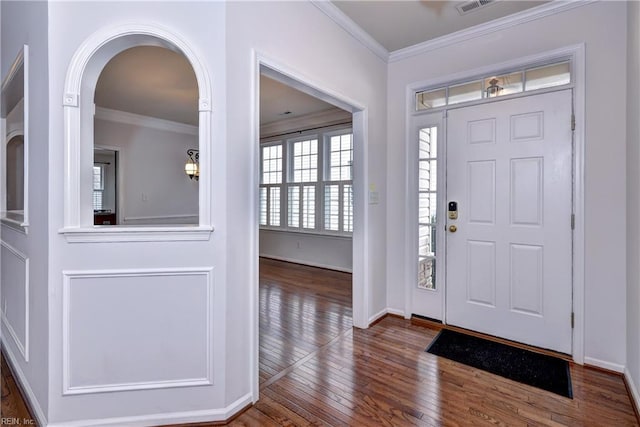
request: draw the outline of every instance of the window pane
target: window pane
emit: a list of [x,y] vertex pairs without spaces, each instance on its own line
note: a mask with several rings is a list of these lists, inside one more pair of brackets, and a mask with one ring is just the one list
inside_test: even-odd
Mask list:
[[269,225],[274,226],[280,226],[280,187],[269,187]]
[[436,231],[435,226],[425,226],[421,225],[419,228],[419,256],[435,256],[435,242]]
[[300,189],[298,186],[291,186],[288,190],[288,226],[290,227],[299,228],[300,212],[300,199],[299,195]]
[[490,77],[485,79],[485,96],[488,97],[502,96],[522,92],[523,90],[523,80],[522,72],[518,72],[505,75]]
[[317,139],[293,142],[293,182],[313,182],[317,181],[317,165],[318,161],[317,150]]
[[422,128],[419,133],[419,159],[436,158],[437,156],[437,127]]
[[328,179],[332,181],[347,180],[352,180],[352,165],[353,155],[352,134],[340,135],[332,136],[330,140],[329,155],[329,175]]
[[267,188],[261,187],[259,190],[259,225],[267,225]]
[[262,184],[278,184],[282,182],[282,145],[275,145],[273,146],[267,146],[262,148],[263,157],[262,162]]
[[428,257],[419,257],[418,274],[418,287],[424,289],[435,289],[435,259]]
[[339,231],[339,214],[340,208],[339,189],[339,185],[325,185],[325,217],[324,224],[325,230],[335,231]]
[[348,184],[343,186],[343,231],[348,232],[353,232],[353,186]]
[[449,87],[448,105],[454,104],[476,100],[483,98],[482,97],[482,81],[473,81],[475,82],[466,83],[454,86]]
[[570,66],[569,62],[562,62],[564,63],[555,64],[537,68],[526,70],[525,75],[525,90],[528,91],[551,87],[563,85],[570,83]]
[[303,228],[308,229],[315,229],[315,186],[303,186],[303,209],[302,213],[303,219]]
[[103,209],[103,192],[99,190],[94,190],[93,195],[93,209],[94,211]]
[[416,109],[417,111],[428,109],[440,107],[446,105],[446,88],[420,92],[416,94]]
[[104,188],[103,177],[103,170],[102,166],[98,165],[93,167],[93,189],[96,190],[103,190]]

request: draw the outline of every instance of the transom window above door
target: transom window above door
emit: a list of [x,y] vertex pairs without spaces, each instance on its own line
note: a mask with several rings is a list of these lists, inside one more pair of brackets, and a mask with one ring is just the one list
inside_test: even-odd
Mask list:
[[448,85],[443,87],[433,88],[416,92],[415,97],[415,111],[420,111],[434,109],[450,105],[454,105],[496,97],[567,85],[571,83],[571,70],[570,61],[563,61],[555,63],[525,68],[494,75],[483,76],[470,80]]

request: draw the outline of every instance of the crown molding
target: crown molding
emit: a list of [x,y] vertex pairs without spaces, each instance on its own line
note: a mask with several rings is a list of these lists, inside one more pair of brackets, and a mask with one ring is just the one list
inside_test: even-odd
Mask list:
[[352,120],[352,114],[339,108],[335,107],[327,110],[282,120],[265,124],[260,127],[260,138],[263,139],[274,135],[292,132],[296,132],[311,127],[330,126],[342,123],[348,120]]
[[374,38],[330,1],[326,0],[310,0],[310,2],[324,13],[343,29],[351,35],[364,46],[371,50],[373,53],[385,62],[388,62],[389,55],[389,51],[378,42]]
[[95,115],[96,119],[132,125],[185,134],[196,136],[198,135],[198,127],[191,125],[152,117],[116,110],[100,107],[96,107],[96,111]]
[[596,2],[597,0],[588,0],[566,1],[555,0],[548,3],[507,16],[452,33],[405,48],[393,51],[389,54],[388,63],[395,62],[465,41],[471,39],[479,37],[526,23],[569,10]]

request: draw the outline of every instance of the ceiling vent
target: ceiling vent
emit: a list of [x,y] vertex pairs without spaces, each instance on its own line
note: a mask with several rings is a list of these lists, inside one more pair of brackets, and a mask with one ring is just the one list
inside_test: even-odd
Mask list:
[[498,0],[471,0],[473,1],[468,1],[460,4],[456,6],[457,9],[460,15],[464,15],[490,5],[496,2]]

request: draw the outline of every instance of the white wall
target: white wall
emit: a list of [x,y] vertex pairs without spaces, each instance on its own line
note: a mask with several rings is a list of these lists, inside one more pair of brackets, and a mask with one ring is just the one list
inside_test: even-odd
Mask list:
[[627,289],[627,354],[626,367],[627,379],[633,391],[636,405],[640,405],[640,398],[637,387],[640,386],[640,240],[640,122],[640,85],[638,79],[640,75],[640,3],[632,1],[627,3],[628,12],[627,81],[627,155],[626,159],[627,173]]
[[[227,178],[229,194],[227,209],[230,214],[227,249],[229,264],[229,308],[227,321],[246,333],[228,335],[228,372],[227,395],[232,398],[240,397],[250,376],[245,367],[252,365],[251,354],[247,353],[246,344],[253,333],[247,311],[256,311],[257,272],[255,262],[247,268],[248,257],[252,254],[257,257],[257,154],[256,135],[252,132],[251,123],[256,123],[255,106],[250,101],[256,94],[251,90],[257,77],[254,59],[257,52],[305,77],[307,82],[360,104],[366,108],[365,138],[368,154],[363,166],[369,177],[357,197],[371,184],[375,184],[381,196],[381,205],[367,205],[365,214],[367,224],[355,224],[355,235],[361,233],[365,241],[367,285],[371,288],[368,294],[368,312],[373,313],[386,308],[385,279],[386,275],[384,262],[386,241],[385,222],[386,106],[385,102],[386,64],[353,39],[309,2],[232,2],[227,5],[227,75],[228,105],[228,135]],[[255,296],[253,301],[248,300],[249,295]]]
[[120,197],[121,205],[119,210],[121,224],[127,225],[140,224],[198,224],[198,181],[189,179],[184,170],[187,148],[198,148],[198,136],[194,135],[111,121],[95,119],[95,146],[119,147]]
[[348,272],[352,272],[352,238],[348,236],[337,236],[261,229],[259,235],[259,252],[260,256],[325,268]]
[[[48,213],[47,205],[49,198],[47,188],[49,166],[48,161],[49,146],[48,89],[47,75],[48,63],[47,39],[48,33],[48,4],[44,2],[0,2],[0,80],[4,78],[24,44],[29,45],[29,99],[29,184],[30,224],[27,235],[3,224],[0,230],[2,243],[2,272],[1,280],[3,304],[11,308],[9,323],[14,319],[20,318],[24,327],[23,331],[15,331],[19,341],[28,348],[27,361],[9,333],[4,323],[2,329],[3,349],[8,355],[33,404],[36,417],[42,419],[48,408],[48,379],[49,371],[48,330],[49,326],[48,315]],[[3,293],[10,286],[16,293]],[[20,329],[16,320],[12,326]],[[25,292],[28,287],[28,299]]]
[[[310,3],[259,2],[255,3],[159,3],[150,8],[146,2],[71,2],[49,4],[50,45],[50,164],[57,165],[49,174],[50,250],[50,349],[49,420],[65,426],[73,421],[124,416],[114,421],[124,424],[142,420],[152,423],[224,419],[250,402],[257,379],[257,351],[253,347],[257,314],[257,160],[257,142],[251,126],[256,123],[253,85],[257,70],[253,61],[256,50],[280,61],[329,91],[340,94],[365,108],[365,129],[368,157],[362,166],[385,200],[385,64],[353,39]],[[208,242],[69,243],[58,231],[63,225],[63,87],[69,62],[83,40],[99,28],[126,21],[153,22],[181,35],[201,56],[213,83],[212,211],[215,231]],[[355,224],[360,234],[369,229],[382,231],[366,237],[367,260],[368,309],[375,312],[386,307],[385,280],[385,249],[385,211],[382,205],[367,207],[365,224]],[[188,379],[189,373],[177,372],[174,366],[201,366],[201,353],[185,352],[176,342],[166,342],[164,327],[178,328],[171,336],[185,335],[193,348],[203,344],[201,339],[210,338],[211,385],[200,384],[208,378]],[[111,310],[94,310],[93,325],[110,324],[109,330],[95,328],[105,348],[120,348],[122,352],[103,354],[99,373],[82,359],[91,355],[96,338],[83,325],[88,318],[83,303],[98,308],[94,294],[82,291],[88,285],[101,294]],[[128,371],[128,344],[137,333],[143,334],[149,348],[170,352],[160,359],[149,358],[143,376]],[[152,327],[153,321],[137,325],[135,318],[166,319],[161,315],[171,303],[184,307],[206,294],[210,300],[195,313],[201,317]],[[194,292],[179,292],[186,275],[208,277],[190,282]],[[196,335],[188,323],[207,324],[207,330]],[[161,287],[150,290],[155,276],[164,277]],[[168,379],[179,383],[179,389],[160,384]],[[141,382],[156,388],[140,390]],[[202,377],[203,369],[192,375]]]
[[[125,426],[144,419],[149,425],[227,418],[226,379],[226,276],[226,185],[224,180],[226,140],[225,39],[225,4],[220,2],[156,2],[106,2],[57,2],[49,4],[50,112],[51,133],[49,163],[54,166],[49,174],[50,256],[49,290],[51,311],[50,332],[49,421],[67,427],[72,421],[120,417],[117,422]],[[212,109],[212,220],[216,230],[206,241],[71,243],[58,231],[64,226],[64,130],[63,101],[65,78],[73,55],[86,39],[99,30],[131,22],[160,26],[182,38],[198,55],[212,83],[211,103]],[[97,338],[103,346],[121,351],[101,353],[101,360],[92,362]],[[147,349],[164,354],[160,357],[139,352],[140,348],[131,345],[137,336],[144,341]],[[176,162],[183,168],[187,153],[182,148],[174,154]],[[140,357],[144,362],[144,371],[132,372],[129,368],[132,359],[141,367]],[[240,406],[250,401],[249,387],[245,380],[242,391],[245,397]],[[176,313],[191,314],[177,317],[167,312],[169,307],[176,307]],[[89,323],[86,308],[96,307]],[[195,301],[199,304],[191,313],[185,308]],[[182,370],[177,366],[193,366],[193,370]],[[95,292],[87,294],[84,287],[91,287]],[[189,181],[182,171],[179,179]],[[151,200],[161,195],[149,194]]]
[[626,176],[625,172],[626,138],[625,85],[611,82],[626,82],[626,4],[622,2],[598,2],[475,38],[390,64],[388,86],[388,119],[387,248],[387,291],[389,307],[404,311],[404,284],[412,272],[404,272],[405,245],[404,239],[405,197],[405,123],[406,88],[408,84],[448,75],[584,42],[586,46],[586,109],[585,258],[585,354],[587,362],[619,370],[625,365],[626,295],[626,208]]

